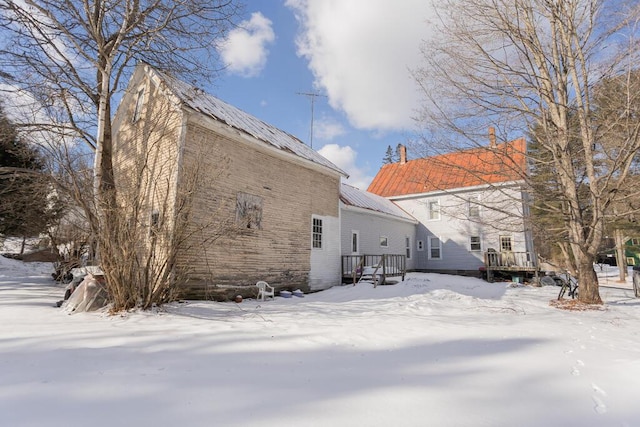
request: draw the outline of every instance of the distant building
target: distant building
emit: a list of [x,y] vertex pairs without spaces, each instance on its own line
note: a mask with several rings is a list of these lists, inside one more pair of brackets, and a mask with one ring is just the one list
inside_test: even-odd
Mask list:
[[431,157],[408,160],[405,147],[401,147],[400,162],[383,165],[367,190],[393,202],[418,221],[413,245],[414,253],[412,263],[414,269],[422,271],[477,275],[480,269],[487,267],[506,271],[523,272],[534,270],[536,262],[532,239],[527,220],[529,212],[523,177],[526,172],[526,143],[523,138],[502,144],[496,144],[492,132],[489,146]]

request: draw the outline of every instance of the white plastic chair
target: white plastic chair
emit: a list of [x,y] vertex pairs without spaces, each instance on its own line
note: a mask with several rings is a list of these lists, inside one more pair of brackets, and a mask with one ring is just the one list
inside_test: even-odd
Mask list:
[[265,301],[265,298],[270,296],[270,297],[274,298],[275,296],[275,291],[274,287],[270,286],[267,282],[263,281],[257,281],[256,285],[258,289],[258,295],[257,299],[260,301]]

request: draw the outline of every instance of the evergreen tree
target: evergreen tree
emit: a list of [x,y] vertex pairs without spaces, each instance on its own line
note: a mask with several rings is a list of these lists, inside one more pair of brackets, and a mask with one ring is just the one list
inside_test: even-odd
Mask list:
[[53,209],[56,204],[51,197],[51,189],[44,171],[44,162],[36,149],[21,139],[15,125],[8,119],[0,105],[0,235],[7,236],[34,236],[46,231],[48,227],[57,215]]
[[398,143],[395,150],[394,162],[399,162],[401,158],[401,157],[400,153],[402,144]]
[[390,145],[389,145],[383,158],[383,164],[389,164],[394,163],[395,159],[394,158],[394,154],[392,149]]

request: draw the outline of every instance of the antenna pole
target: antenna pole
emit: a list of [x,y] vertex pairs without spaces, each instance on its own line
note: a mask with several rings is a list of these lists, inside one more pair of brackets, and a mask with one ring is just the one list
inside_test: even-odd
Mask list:
[[314,110],[315,98],[323,95],[316,93],[298,92],[297,94],[306,96],[310,98],[311,104],[311,111],[310,132],[310,147],[313,148],[313,134],[314,114]]

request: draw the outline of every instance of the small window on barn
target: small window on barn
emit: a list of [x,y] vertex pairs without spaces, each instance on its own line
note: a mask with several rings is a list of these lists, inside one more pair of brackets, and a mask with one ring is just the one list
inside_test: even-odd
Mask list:
[[262,198],[258,196],[240,192],[237,193],[236,214],[236,222],[240,228],[253,229],[262,229],[261,225],[263,204]]
[[132,117],[132,122],[137,122],[140,118],[142,113],[142,109],[144,102],[144,89],[140,89],[137,93],[135,105],[134,110]]
[[157,231],[159,224],[160,226],[160,211],[154,210],[155,211],[151,212],[151,229],[155,231],[156,229]]
[[150,234],[154,234],[158,232],[160,220],[160,214],[158,210],[153,210],[150,217]]
[[388,237],[386,236],[380,236],[380,247],[388,247]]
[[312,218],[312,249],[322,249],[323,245],[323,223],[322,219],[318,218]]

